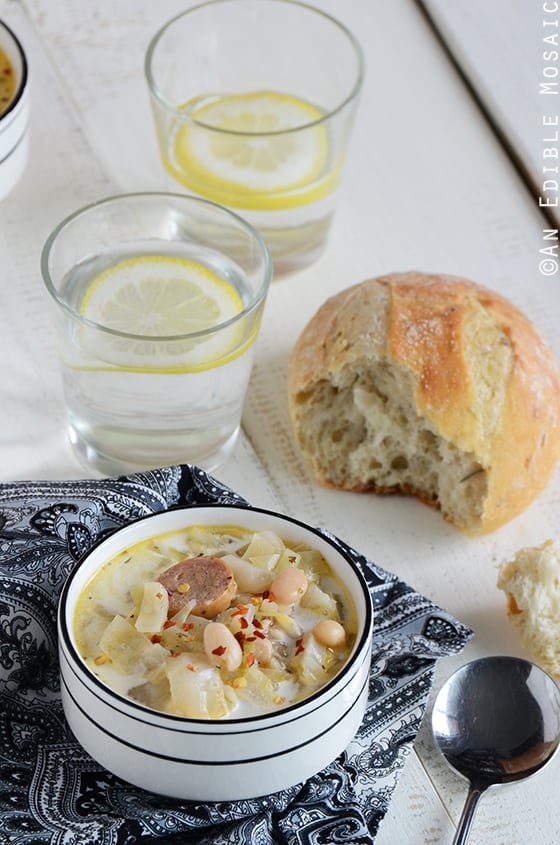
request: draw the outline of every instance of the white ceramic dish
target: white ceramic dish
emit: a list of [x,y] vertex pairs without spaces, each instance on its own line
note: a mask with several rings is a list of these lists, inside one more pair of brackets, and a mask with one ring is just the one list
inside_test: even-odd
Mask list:
[[[182,799],[206,801],[236,800],[268,794],[303,781],[327,766],[350,742],[361,722],[367,701],[373,610],[367,585],[354,564],[334,543],[312,528],[281,514],[234,505],[204,505],[167,511],[147,517],[121,529],[90,551],[68,578],[61,595],[58,618],[62,700],[67,720],[78,741],[100,764],[127,781],[151,791]],[[320,550],[335,573],[345,581],[356,607],[359,623],[355,644],[347,663],[327,685],[301,702],[274,713],[239,719],[216,720],[188,719],[157,712],[113,691],[92,674],[78,653],[72,631],[75,602],[89,580],[107,560],[130,545],[168,531],[174,531],[190,525],[242,525],[252,530],[271,529],[288,542],[303,541]]]
[[0,46],[7,55],[13,69],[16,80],[15,92],[6,109],[0,115],[0,200],[9,194],[23,173],[28,157],[29,90],[28,81],[28,68],[26,56],[22,46],[16,36],[4,22],[0,20]]

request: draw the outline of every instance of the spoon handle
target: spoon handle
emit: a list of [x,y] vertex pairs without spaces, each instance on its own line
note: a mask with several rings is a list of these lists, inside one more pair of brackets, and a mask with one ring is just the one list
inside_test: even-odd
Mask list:
[[479,800],[486,788],[475,787],[471,784],[468,792],[467,797],[459,823],[453,840],[452,845],[466,845]]

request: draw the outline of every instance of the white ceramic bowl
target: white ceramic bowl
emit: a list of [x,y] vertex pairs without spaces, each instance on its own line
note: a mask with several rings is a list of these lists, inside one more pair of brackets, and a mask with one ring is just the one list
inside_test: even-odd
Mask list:
[[12,190],[22,174],[28,158],[29,89],[27,60],[22,46],[16,36],[4,22],[0,21],[0,46],[7,55],[14,71],[16,82],[15,92],[6,109],[0,115],[0,201]]
[[[203,505],[172,510],[146,517],[118,531],[90,551],[71,574],[62,591],[58,618],[62,698],[66,718],[77,739],[93,758],[115,774],[142,788],[177,798],[205,801],[235,800],[268,794],[303,781],[327,766],[350,742],[361,722],[367,701],[373,610],[367,585],[351,559],[325,536],[292,518],[262,510],[233,505]],[[111,557],[135,543],[165,532],[201,525],[234,524],[253,530],[272,529],[288,542],[303,541],[320,550],[332,569],[347,585],[357,610],[359,628],[351,655],[337,675],[324,687],[299,703],[273,713],[241,719],[213,720],[189,719],[156,712],[111,690],[89,671],[77,650],[72,631],[75,602],[88,581]]]

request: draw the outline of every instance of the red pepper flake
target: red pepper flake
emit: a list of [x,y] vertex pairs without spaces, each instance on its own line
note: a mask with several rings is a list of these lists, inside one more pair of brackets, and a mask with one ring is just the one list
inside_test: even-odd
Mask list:
[[254,630],[254,637],[257,638],[257,637],[260,639],[266,639],[266,634],[259,630]]
[[166,620],[166,621],[163,625],[163,629],[165,630],[172,627],[176,625],[176,622],[172,620]]
[[245,642],[252,642],[256,641],[256,637],[254,636],[248,636],[245,638]]
[[193,629],[194,627],[194,623],[190,622],[185,622],[184,624],[183,622],[182,629],[185,631],[189,631]]
[[253,666],[255,662],[255,658],[254,654],[251,652],[247,654],[246,662],[249,667]]
[[195,665],[191,663],[190,663],[186,665],[186,669],[187,669],[192,672],[194,672],[198,671],[198,667]]
[[221,645],[212,650],[212,654],[216,655],[217,656],[222,656],[227,650],[226,646]]
[[295,654],[296,656],[304,652],[305,650],[303,643],[303,640],[304,639],[300,638],[296,640],[296,647]]
[[171,658],[176,658],[180,656],[181,654],[181,652],[177,651],[176,652],[172,652],[170,655]]
[[249,623],[245,616],[241,616],[239,620],[240,626],[243,630],[244,629],[248,628]]
[[248,613],[249,609],[247,605],[238,604],[237,606],[237,610],[232,613],[232,617],[236,616],[240,616],[244,614]]
[[261,629],[264,627],[263,626],[259,619],[255,618],[254,618],[252,623],[255,628]]
[[157,634],[154,634],[150,639],[150,641],[154,644],[160,643],[161,641],[161,636]]
[[264,590],[262,594],[263,599],[268,599],[270,594],[270,591],[268,590]]
[[238,642],[241,648],[243,649],[246,636],[242,631],[237,631],[234,635],[235,638]]

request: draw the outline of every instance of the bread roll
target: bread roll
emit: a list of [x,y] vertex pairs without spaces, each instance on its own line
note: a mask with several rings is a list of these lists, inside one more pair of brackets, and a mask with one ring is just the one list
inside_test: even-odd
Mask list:
[[560,676],[560,545],[548,539],[542,546],[521,549],[512,561],[502,565],[499,572],[498,587],[506,593],[508,602],[507,607],[508,617],[520,632],[523,643],[532,653],[536,662],[553,675]]
[[326,301],[304,329],[292,352],[289,374],[289,404],[295,439],[316,478],[322,483],[347,490],[411,494],[441,510],[447,520],[469,534],[492,531],[521,512],[547,484],[560,453],[560,370],[551,352],[529,320],[508,301],[492,291],[457,277],[410,272],[371,279],[344,290]]

